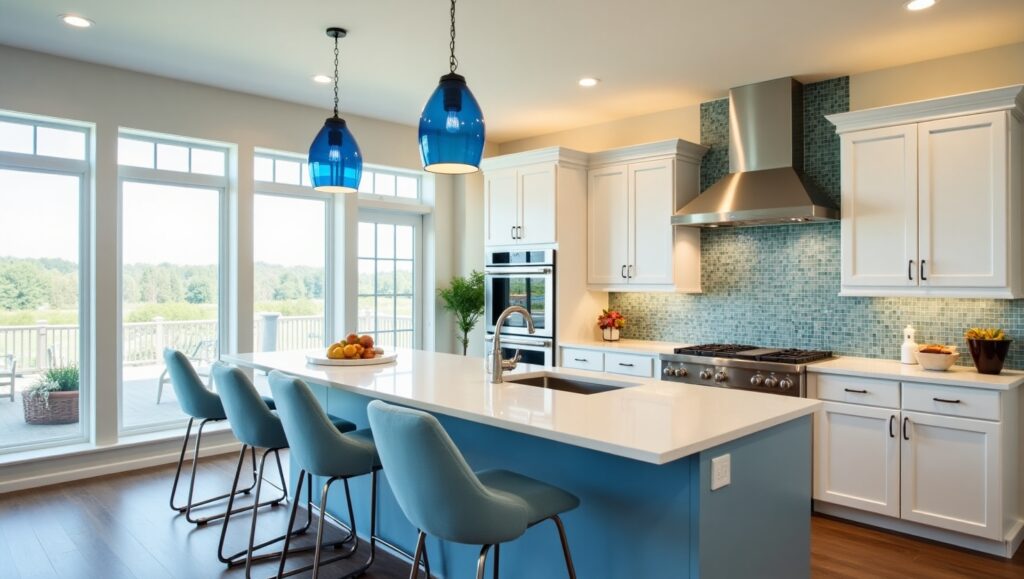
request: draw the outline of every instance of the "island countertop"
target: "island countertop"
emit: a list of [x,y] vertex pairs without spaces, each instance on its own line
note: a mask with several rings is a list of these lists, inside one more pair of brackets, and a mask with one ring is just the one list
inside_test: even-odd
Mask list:
[[399,348],[397,362],[367,366],[324,366],[307,364],[304,351],[293,351],[224,355],[225,362],[264,371],[278,370],[310,382],[435,413],[653,464],[664,464],[815,412],[821,403],[815,400],[692,385],[561,368],[548,368],[523,364],[506,377],[543,371],[607,382],[627,383],[633,386],[590,395],[584,395],[507,382],[492,385],[483,359]]

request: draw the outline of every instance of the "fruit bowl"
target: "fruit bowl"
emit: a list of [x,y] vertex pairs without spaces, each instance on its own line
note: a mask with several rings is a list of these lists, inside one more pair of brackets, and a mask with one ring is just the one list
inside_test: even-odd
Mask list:
[[387,364],[393,362],[397,359],[397,352],[386,352],[369,359],[337,359],[329,358],[322,352],[318,350],[306,353],[306,360],[309,364],[329,366],[361,366]]
[[956,363],[959,359],[960,355],[955,351],[947,353],[942,353],[918,351],[916,354],[917,361],[925,370],[938,371],[946,371]]
[[307,353],[306,358],[308,363],[320,365],[345,366],[356,366],[382,364],[394,361],[396,357],[394,351],[388,356],[382,348],[375,345],[373,337],[369,335],[360,336],[355,333],[351,333],[343,340],[333,343],[324,350]]

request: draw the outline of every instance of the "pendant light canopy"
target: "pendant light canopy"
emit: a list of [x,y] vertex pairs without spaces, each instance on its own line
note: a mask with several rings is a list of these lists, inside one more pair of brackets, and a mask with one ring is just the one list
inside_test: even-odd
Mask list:
[[316,190],[333,193],[355,193],[358,189],[362,173],[363,159],[357,142],[347,127],[346,121],[338,116],[338,84],[339,80],[338,65],[339,59],[338,40],[346,36],[347,32],[341,28],[332,27],[326,30],[327,36],[333,38],[335,43],[334,54],[334,115],[326,120],[324,125],[314,139],[309,149],[308,162],[312,184]]
[[482,110],[467,85],[464,77],[456,73],[458,62],[455,56],[455,0],[451,0],[450,59],[450,73],[441,77],[439,85],[428,100],[421,114],[419,126],[419,142],[422,162],[425,170],[435,173],[452,174],[464,174],[478,171],[485,140],[485,125]]

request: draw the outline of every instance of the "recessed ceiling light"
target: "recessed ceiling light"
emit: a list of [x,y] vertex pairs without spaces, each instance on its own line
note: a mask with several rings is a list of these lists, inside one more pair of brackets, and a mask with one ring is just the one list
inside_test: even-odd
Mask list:
[[933,6],[936,4],[937,0],[909,0],[905,5],[906,9],[910,11],[917,11],[924,10]]
[[77,28],[90,28],[94,23],[93,21],[82,16],[73,14],[64,14],[59,17],[66,25]]
[[329,76],[321,74],[317,74],[312,77],[313,81],[318,83],[325,84],[331,83],[333,80],[333,78]]
[[578,82],[579,86],[584,87],[593,87],[597,85],[600,81],[599,79],[591,77],[583,77]]

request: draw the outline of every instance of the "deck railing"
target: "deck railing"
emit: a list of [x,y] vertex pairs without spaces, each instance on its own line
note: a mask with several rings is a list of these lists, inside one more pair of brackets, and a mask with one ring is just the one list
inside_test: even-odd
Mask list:
[[[0,326],[0,354],[13,354],[17,361],[19,373],[31,373],[52,367],[79,364],[80,334],[78,325],[51,325],[41,320],[36,325],[20,326]],[[162,348],[171,347],[190,354],[195,350],[212,346],[216,352],[217,320],[169,321],[154,317],[153,321],[124,323],[122,335],[125,365],[138,365],[160,363]],[[255,351],[317,348],[323,345],[323,316],[279,316],[275,314],[260,314],[253,321]],[[386,318],[377,319],[380,331],[399,330],[398,336],[399,346],[412,346],[412,333],[401,330],[413,330],[412,317],[399,317],[396,321]],[[360,328],[374,327],[374,317],[363,315],[357,321]]]

